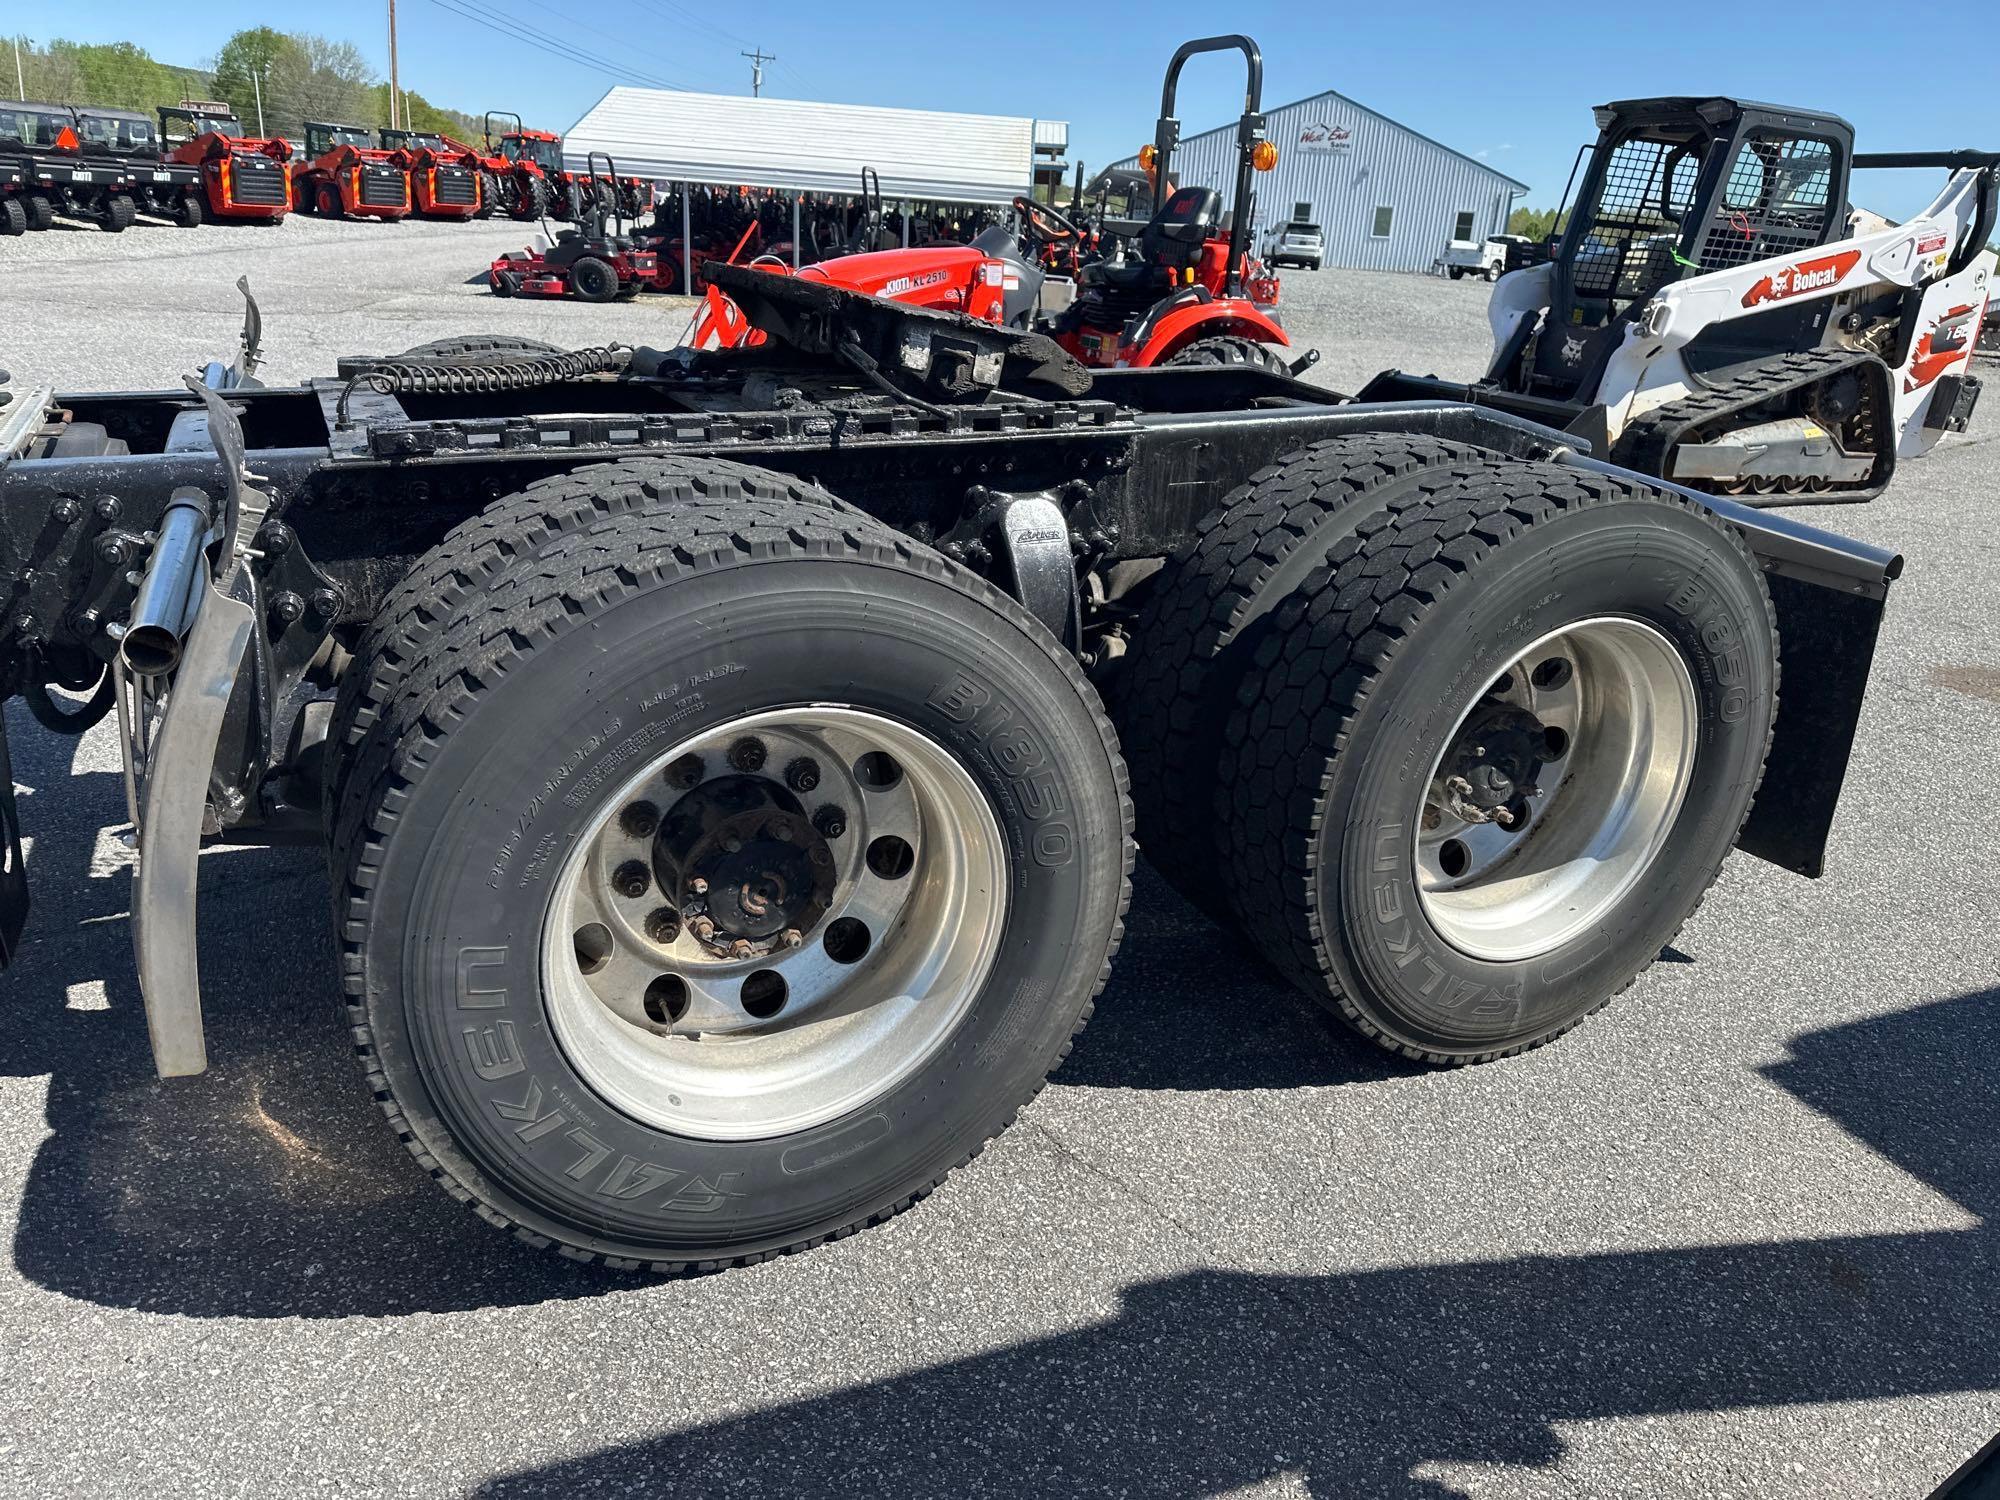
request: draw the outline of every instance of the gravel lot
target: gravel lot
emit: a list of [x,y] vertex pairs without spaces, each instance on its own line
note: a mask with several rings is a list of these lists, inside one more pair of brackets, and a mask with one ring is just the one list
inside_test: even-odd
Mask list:
[[[641,1283],[522,1252],[432,1188],[379,1124],[336,1027],[325,875],[307,850],[219,852],[204,862],[203,964],[213,1071],[169,1086],[153,1078],[130,960],[122,802],[111,735],[64,743],[8,710],[39,892],[29,943],[0,1001],[0,1364],[0,1494],[797,1494],[1922,1496],[2000,1425],[2000,1156],[2000,901],[1986,847],[2000,727],[1992,493],[2000,472],[1993,402],[1976,432],[1910,469],[1884,501],[1806,517],[1906,551],[1826,879],[1813,884],[1739,857],[1666,959],[1579,1033],[1531,1057],[1455,1074],[1401,1068],[1259,978],[1234,945],[1143,872],[1124,953],[1091,1030],[1022,1123],[915,1212],[834,1246],[750,1270],[674,1283]],[[395,350],[454,331],[511,330],[568,343],[671,339],[684,313],[667,298],[608,308],[500,302],[469,281],[520,227],[293,223],[274,229],[64,231],[0,242],[0,365],[73,388],[158,385],[234,345],[234,278],[247,270],[264,304],[273,380],[319,372],[339,350]],[[1289,326],[1327,353],[1319,378],[1350,388],[1384,364],[1470,377],[1484,355],[1483,285],[1336,272],[1288,277]]]

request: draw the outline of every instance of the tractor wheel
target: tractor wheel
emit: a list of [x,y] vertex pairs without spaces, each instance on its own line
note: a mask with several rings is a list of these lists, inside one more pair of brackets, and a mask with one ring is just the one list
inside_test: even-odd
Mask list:
[[[421,571],[446,584],[445,598],[402,600],[428,623],[386,655],[363,644],[343,706],[369,718],[331,836],[351,1029],[370,1091],[405,1144],[439,1185],[527,1243],[623,1268],[678,1270],[747,1263],[842,1236],[909,1207],[1007,1125],[1065,1053],[1108,969],[1127,899],[1130,846],[1116,743],[1085,679],[1024,610],[977,578],[863,519],[797,503],[794,481],[733,465],[685,466],[679,505],[606,516],[601,469],[543,481],[541,507],[508,502],[448,539]],[[548,510],[579,518],[552,535]]]
[[491,171],[482,170],[479,175],[480,190],[479,195],[479,204],[474,216],[483,219],[492,217],[500,206],[500,189],[498,179]]
[[107,197],[100,222],[103,230],[108,233],[122,233],[133,223],[136,216],[136,203],[129,194],[117,193]]
[[55,217],[53,202],[45,193],[30,192],[24,201],[28,229],[35,231],[48,230],[52,225]]
[[1133,629],[1133,644],[1113,696],[1120,735],[1130,767],[1138,837],[1144,854],[1171,884],[1212,917],[1228,923],[1232,917],[1218,875],[1218,844],[1212,814],[1225,727],[1243,677],[1281,602],[1325,559],[1331,547],[1374,519],[1384,505],[1427,478],[1480,457],[1476,449],[1435,439],[1374,434],[1333,438],[1319,442],[1256,473],[1197,525],[1193,542],[1167,562]]
[[667,289],[672,295],[682,295],[686,286],[683,264],[678,257],[662,253],[656,261],[655,285]]
[[592,303],[601,303],[611,300],[620,288],[616,269],[608,262],[595,256],[581,256],[569,267],[569,283],[572,293],[580,300]]
[[1198,366],[1221,366],[1264,369],[1289,375],[1289,368],[1272,346],[1252,339],[1234,336],[1216,336],[1199,339],[1177,351],[1160,363],[1173,367]]
[[340,219],[345,217],[344,205],[338,189],[331,185],[323,184],[317,190],[314,196],[315,212],[322,217],[332,219]]
[[29,225],[28,215],[20,199],[12,196],[0,198],[0,236],[10,237],[19,236],[27,232]]
[[566,352],[556,345],[530,338],[509,335],[467,334],[428,342],[404,351],[396,358],[444,361],[468,364],[491,364]]
[[207,216],[204,202],[198,194],[188,193],[181,197],[175,206],[172,216],[176,224],[183,228],[199,228],[205,223]]
[[1550,464],[1488,459],[1409,485],[1332,553],[1279,609],[1244,678],[1225,731],[1215,807],[1224,845],[1220,873],[1248,941],[1306,992],[1386,1048],[1432,1064],[1464,1064],[1509,1055],[1552,1040],[1601,1007],[1649,965],[1694,911],[1736,839],[1760,779],[1777,708],[1777,637],[1762,574],[1738,536],[1694,503],[1651,487]]

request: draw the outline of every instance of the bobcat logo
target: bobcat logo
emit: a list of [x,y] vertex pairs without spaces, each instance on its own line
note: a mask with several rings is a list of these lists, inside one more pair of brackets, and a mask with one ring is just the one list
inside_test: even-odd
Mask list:
[[1562,360],[1568,364],[1576,364],[1582,359],[1585,348],[1584,341],[1576,336],[1565,337],[1561,351]]

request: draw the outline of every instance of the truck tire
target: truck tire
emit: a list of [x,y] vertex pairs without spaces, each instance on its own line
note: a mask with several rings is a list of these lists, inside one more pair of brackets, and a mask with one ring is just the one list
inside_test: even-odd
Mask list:
[[1457,266],[1453,266],[1448,269],[1449,278],[1453,280],[1462,280],[1465,274],[1465,268]]
[[52,225],[55,216],[53,203],[49,196],[40,192],[29,192],[23,201],[27,222],[27,228],[32,231],[48,230]]
[[192,192],[183,195],[176,204],[172,216],[175,223],[180,227],[188,229],[199,228],[205,223],[207,216],[204,202],[198,194]]
[[1485,1061],[1549,1042],[1607,1003],[1653,961],[1696,908],[1738,835],[1760,780],[1778,702],[1777,634],[1761,574],[1739,538],[1692,502],[1650,487],[1546,464],[1498,460],[1432,477],[1394,498],[1374,526],[1343,541],[1280,610],[1243,681],[1227,728],[1216,808],[1223,831],[1223,874],[1245,936],[1304,991],[1385,1048],[1434,1065]]
[[859,517],[747,501],[610,517],[537,548],[530,543],[452,605],[374,710],[387,728],[352,773],[361,792],[333,842],[350,1025],[369,1086],[401,1139],[440,1185],[528,1243],[624,1268],[678,1270],[748,1263],[838,1237],[909,1207],[1009,1123],[1067,1050],[1109,968],[1128,892],[1129,811],[1112,730],[1073,661],[1012,601],[937,555]]
[[24,234],[29,228],[28,214],[20,199],[10,196],[0,198],[0,236],[12,237]]
[[1490,284],[1497,281],[1502,273],[1502,267],[1494,265],[1488,265],[1483,272],[1484,280]]
[[619,289],[618,273],[609,262],[594,256],[581,256],[570,265],[568,278],[571,292],[580,300],[591,303],[601,303],[611,301]]
[[101,222],[102,229],[108,233],[122,233],[133,223],[136,216],[136,203],[129,194],[118,193],[109,195],[106,199]]
[[1218,879],[1218,848],[1212,813],[1223,733],[1242,675],[1279,604],[1325,559],[1330,548],[1395,494],[1428,473],[1478,460],[1480,453],[1464,445],[1417,436],[1364,434],[1326,439],[1255,473],[1197,525],[1193,540],[1168,563],[1133,628],[1133,645],[1115,696],[1117,721],[1131,774],[1139,843],[1147,858],[1175,888],[1218,921],[1232,918]]
[[554,344],[521,336],[489,334],[465,334],[431,341],[401,352],[397,359],[421,359],[476,364],[535,357],[566,352]]
[[1252,339],[1234,336],[1217,336],[1199,339],[1178,350],[1160,363],[1166,366],[1222,366],[1240,368],[1260,368],[1289,375],[1289,367],[1272,346]]

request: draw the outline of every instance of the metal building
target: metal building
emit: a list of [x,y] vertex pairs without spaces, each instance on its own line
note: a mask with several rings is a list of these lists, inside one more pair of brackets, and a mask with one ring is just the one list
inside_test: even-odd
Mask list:
[[[1261,249],[1286,222],[1315,222],[1324,236],[1327,266],[1424,272],[1431,267],[1451,239],[1481,239],[1504,231],[1515,201],[1529,190],[1525,184],[1330,90],[1266,112],[1268,136],[1280,150],[1275,169],[1257,176],[1252,243]],[[1227,126],[1183,138],[1173,157],[1172,175],[1177,184],[1217,188],[1227,205],[1235,179],[1235,122]],[[1137,170],[1137,156],[1116,164],[1111,170]]]

